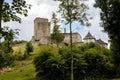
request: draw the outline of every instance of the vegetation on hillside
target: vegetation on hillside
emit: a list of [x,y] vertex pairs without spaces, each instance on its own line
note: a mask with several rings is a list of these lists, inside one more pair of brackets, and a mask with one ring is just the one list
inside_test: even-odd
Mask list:
[[[79,2],[79,0],[53,0],[55,1],[59,1],[60,3],[59,8],[59,12],[66,23],[70,25],[70,45],[57,48],[52,45],[48,46],[43,45],[43,46],[36,46],[29,42],[25,46],[23,45],[19,47],[13,49],[13,45],[18,44],[23,42],[17,42],[13,43],[13,40],[18,32],[7,27],[2,27],[1,22],[17,21],[17,22],[21,23],[21,18],[17,15],[22,15],[27,16],[28,12],[28,9],[30,9],[31,5],[28,5],[25,0],[13,0],[10,4],[4,0],[0,0],[0,52],[0,80],[36,80],[34,79],[41,80],[75,80],[107,80],[117,76],[118,77],[120,77],[120,16],[119,18],[120,10],[120,1],[118,0],[94,0],[97,2],[96,3],[95,7],[99,7],[101,10],[100,17],[101,15],[102,24],[101,24],[104,29],[105,32],[107,32],[111,40],[111,49],[109,50],[104,47],[97,44],[93,43],[82,44],[81,46],[73,45],[72,42],[72,22],[75,21],[79,21],[81,24],[89,26],[90,25],[88,21],[87,14],[86,12],[88,8],[84,3],[85,2]],[[55,24],[56,28],[53,29],[57,31],[58,33],[59,26]],[[61,37],[56,33],[53,36],[55,41],[57,36]],[[6,71],[6,69],[9,69],[10,67],[10,72]],[[1,42],[1,40],[2,39],[5,41]],[[34,64],[36,66],[33,66],[33,62]],[[62,41],[61,39],[60,42]],[[17,50],[14,49],[19,49]]]
[[[22,80],[36,80],[36,76],[38,73],[37,71],[41,70],[44,71],[40,73],[46,73],[43,75],[49,76],[47,77],[55,78],[54,80],[56,80],[56,75],[57,76],[61,78],[65,77],[63,80],[66,78],[68,79],[70,76],[70,59],[69,46],[60,47],[59,49],[55,47],[57,46],[52,45],[46,46],[47,45],[42,45],[34,44],[33,47],[33,52],[31,53],[30,54],[28,58],[24,59],[15,59],[14,64],[10,66],[12,70],[8,72],[2,73],[0,73],[0,80],[17,80],[15,79]],[[110,51],[110,50],[107,49],[96,44],[91,43],[89,44],[84,44],[80,46],[78,46],[74,45],[73,50],[75,59],[74,57],[74,59],[75,65],[74,63],[75,79],[81,78],[87,80],[91,79],[94,80],[113,80],[113,79],[109,79],[114,75],[114,66],[112,62],[112,55]],[[23,55],[25,50],[25,46],[24,45],[22,46],[14,46],[13,49],[15,56],[21,58],[19,57],[23,57]],[[39,70],[34,66],[33,65],[33,59],[35,62],[35,59],[38,60]],[[41,74],[39,79],[41,80],[43,74]],[[43,72],[45,71],[49,71],[47,73]],[[118,79],[114,79],[114,80],[119,80],[119,77]],[[21,54],[21,56],[19,56],[17,55]],[[41,60],[44,60],[43,63]],[[39,61],[41,61],[41,63],[39,63]],[[106,77],[105,79],[102,77]],[[58,74],[59,72],[59,76]],[[55,77],[53,77],[54,75]],[[41,64],[41,67],[40,65]]]
[[[74,74],[73,76],[74,70],[73,71],[74,65],[74,59],[73,61],[74,58],[72,48],[72,24],[74,21],[78,21],[81,25],[83,25],[89,26],[88,16],[87,18],[88,14],[87,13],[88,7],[85,3],[79,0],[53,0],[55,1],[59,1],[60,2],[59,6],[59,10],[58,11],[61,15],[61,16],[66,24],[69,24],[70,31],[69,29],[70,33],[70,43],[69,41],[71,48],[70,46],[71,60],[71,80],[74,80]],[[86,0],[82,0],[84,1]]]
[[[110,51],[111,50],[106,49],[106,48],[94,43],[90,43],[88,44],[84,44],[80,46],[78,46],[74,45],[73,47],[74,65],[74,79],[77,80],[82,80],[90,78],[95,78],[94,80],[97,78],[107,78],[113,76],[114,76],[114,66],[112,62],[112,55]],[[36,70],[36,74],[37,80],[70,80],[70,71],[71,59],[69,45],[68,47],[64,46],[66,47],[59,48],[59,50],[55,49],[51,47],[47,47],[47,49],[42,50],[39,54],[39,56],[35,58],[34,62]]]

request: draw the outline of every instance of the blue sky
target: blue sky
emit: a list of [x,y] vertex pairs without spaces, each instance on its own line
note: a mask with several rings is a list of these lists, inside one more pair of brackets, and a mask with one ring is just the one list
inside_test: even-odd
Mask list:
[[[20,16],[22,20],[22,23],[20,24],[16,22],[11,22],[3,23],[3,26],[8,26],[14,29],[19,28],[21,30],[20,33],[19,37],[17,38],[20,40],[31,40],[31,39],[34,34],[33,35],[34,31],[34,20],[36,17],[47,18],[48,18],[50,22],[51,18],[52,12],[54,12],[58,11],[59,7],[58,9],[59,2],[55,2],[52,0],[26,0],[27,3],[32,5],[32,7],[30,11],[29,9],[28,17]],[[82,36],[83,39],[85,36],[88,32],[89,31],[90,31],[92,35],[96,37],[98,39],[100,38],[106,42],[107,42],[109,38],[108,38],[107,34],[102,32],[101,30],[104,30],[99,26],[100,18],[99,14],[100,10],[93,7],[94,1],[95,0],[90,0],[86,3],[88,4],[90,9],[89,8],[88,12],[93,19],[91,20],[90,21],[92,25],[90,25],[92,26],[88,28],[88,27],[80,25],[80,23],[76,22],[75,22],[72,24],[73,28],[73,32],[77,32],[81,34],[80,35]],[[67,28],[67,32],[69,32],[69,28],[68,24],[66,27],[63,23],[62,26],[61,24],[62,28]],[[6,0],[7,2],[11,2],[13,0]],[[75,28],[78,27],[80,28]],[[60,16],[59,14],[58,16]]]
[[5,0],[5,2],[7,2],[11,3],[13,0]]

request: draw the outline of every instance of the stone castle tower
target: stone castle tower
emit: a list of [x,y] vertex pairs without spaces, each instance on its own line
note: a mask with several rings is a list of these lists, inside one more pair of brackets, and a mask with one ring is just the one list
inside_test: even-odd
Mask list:
[[[35,17],[34,24],[34,36],[32,36],[32,42],[42,44],[50,44],[51,42],[51,36],[50,27],[50,23],[47,18],[41,18],[37,17],[36,19]],[[100,39],[98,40],[96,40],[96,38],[92,36],[90,32],[88,32],[88,33],[83,40],[85,41],[83,42],[82,41],[82,36],[78,33],[72,33],[72,43],[74,43],[80,45],[83,43],[84,43],[94,42],[104,46],[106,47],[107,45],[107,43],[106,43]],[[63,41],[63,43],[70,43],[70,33],[66,33],[66,29],[64,29],[64,33],[65,37]]]
[[[47,18],[41,18],[37,17],[36,19],[35,17],[34,24],[34,36],[32,36],[32,42],[42,44],[50,44],[51,42],[51,38],[50,25],[50,21],[49,23]],[[73,41],[71,42],[76,43],[77,43],[77,44],[82,42],[82,38],[80,34],[78,33],[72,33],[72,35]],[[63,43],[69,43],[70,41],[70,33],[66,33],[66,29],[65,28],[64,33],[65,37],[63,41]]]
[[34,36],[32,37],[32,41],[35,42],[37,42],[41,44],[49,44],[50,42],[50,34],[51,36],[50,31],[50,22],[48,22],[48,19],[44,18],[36,18],[34,21]]

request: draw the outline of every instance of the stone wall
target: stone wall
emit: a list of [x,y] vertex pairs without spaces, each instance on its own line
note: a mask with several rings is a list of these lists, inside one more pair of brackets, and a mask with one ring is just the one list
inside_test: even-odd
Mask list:
[[32,41],[36,41],[40,43],[41,44],[46,44],[50,43],[50,22],[48,22],[48,19],[44,18],[36,18],[34,21],[34,35],[32,39]]
[[[51,42],[51,37],[50,26],[50,22],[48,22],[48,19],[44,18],[39,18],[39,17],[35,19],[34,22],[34,36],[32,36],[32,40],[31,41],[35,43],[44,44],[50,44]],[[72,41],[73,43],[77,43],[82,42],[82,38],[80,34],[76,33],[72,33]],[[70,33],[66,33],[66,29],[64,29],[65,38],[63,42],[68,43],[70,43]]]
[[[75,43],[82,42],[82,38],[80,34],[78,33],[72,33],[72,43]],[[65,37],[63,42],[68,43],[70,43],[70,33],[65,33]]]

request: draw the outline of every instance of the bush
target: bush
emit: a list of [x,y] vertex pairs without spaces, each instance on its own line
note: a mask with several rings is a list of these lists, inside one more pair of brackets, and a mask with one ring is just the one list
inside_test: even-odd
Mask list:
[[29,56],[27,52],[25,50],[23,57],[24,60],[28,58]]
[[15,58],[12,54],[12,53],[5,54],[1,49],[0,52],[0,69],[4,67],[13,65]]
[[27,42],[26,47],[26,52],[29,56],[30,52],[33,52],[33,46],[31,42]]
[[10,45],[11,44],[6,41],[5,41],[1,43],[0,44],[0,48],[3,52],[4,50],[4,53],[8,53],[13,52],[12,46]]
[[37,76],[36,74],[37,80],[61,80],[62,72],[61,67],[63,63],[61,57],[54,49],[50,48],[49,48],[47,49],[46,49],[40,52],[39,56],[35,58],[34,62],[36,69],[36,70]]
[[3,66],[4,68],[4,58],[3,55],[4,53],[1,49],[0,51],[0,70]]
[[[87,80],[90,76],[91,80],[94,80],[100,77],[102,78],[107,77],[111,77],[112,74],[113,76],[113,67],[114,67],[112,63],[111,62],[111,55],[109,50],[103,47],[96,44],[90,43],[91,44],[86,44],[79,46],[81,47],[74,45],[76,46],[73,46],[74,65],[74,79],[77,80]],[[71,56],[69,46],[60,48],[58,51],[52,48],[47,48],[40,52],[39,56],[34,59],[34,63],[36,68],[37,80],[70,80],[71,72]]]
[[101,51],[94,49],[90,49],[86,51],[85,52],[83,56],[84,59],[88,65],[87,67],[86,74],[87,72],[87,76],[97,77],[98,76],[102,76],[100,77],[107,75],[113,75],[110,73],[113,68],[111,65],[113,64],[109,61],[108,56],[105,55],[101,53]]

